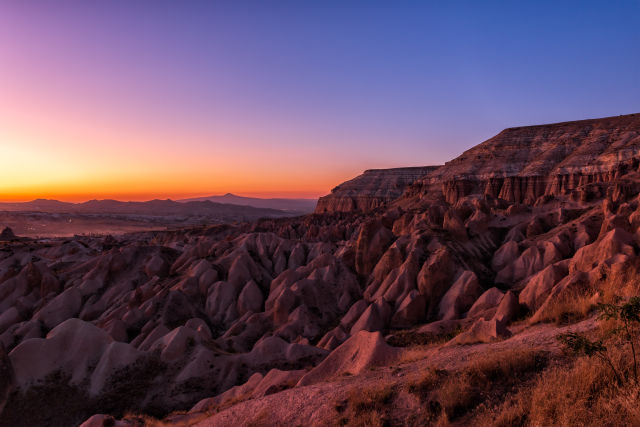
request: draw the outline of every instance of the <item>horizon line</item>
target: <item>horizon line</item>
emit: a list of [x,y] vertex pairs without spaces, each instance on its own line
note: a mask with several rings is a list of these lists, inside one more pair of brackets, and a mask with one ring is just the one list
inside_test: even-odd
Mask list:
[[228,192],[226,193],[208,193],[204,195],[193,195],[193,193],[187,193],[180,195],[157,196],[151,195],[130,198],[106,195],[102,197],[98,195],[92,196],[84,195],[72,196],[33,196],[27,197],[5,198],[0,197],[0,203],[28,203],[40,201],[48,201],[77,204],[93,201],[143,202],[159,200],[168,200],[178,202],[185,200],[193,199],[230,196],[267,200],[272,199],[305,200],[314,201],[328,193],[316,196],[295,192],[292,196],[282,192],[254,193],[236,193]]

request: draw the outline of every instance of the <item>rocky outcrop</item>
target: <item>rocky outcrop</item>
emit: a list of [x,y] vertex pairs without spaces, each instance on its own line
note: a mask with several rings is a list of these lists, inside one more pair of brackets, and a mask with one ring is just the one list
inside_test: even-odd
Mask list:
[[364,212],[380,207],[401,196],[405,189],[411,184],[436,170],[439,166],[427,166],[423,167],[416,167],[366,170],[362,175],[345,182],[334,188],[329,195],[320,198],[316,207],[315,213],[363,211]]
[[300,386],[308,385],[328,380],[338,375],[347,373],[352,374],[357,374],[370,367],[390,362],[399,356],[399,350],[386,344],[380,332],[372,332],[360,331],[336,349],[320,364],[303,377],[298,384]]
[[465,345],[479,343],[485,343],[492,342],[507,338],[511,336],[511,332],[506,328],[506,324],[496,319],[489,320],[479,319],[466,331],[460,334],[451,340],[447,345]]
[[443,320],[459,319],[463,313],[470,309],[476,300],[481,296],[482,292],[475,273],[468,271],[464,271],[442,298],[439,305],[439,317]]
[[[432,198],[444,197],[447,202],[453,203],[470,194],[480,194],[514,203],[533,204],[543,196],[549,197],[570,194],[577,199],[584,201],[604,196],[597,184],[611,182],[628,171],[638,168],[640,156],[640,113],[622,116],[506,129],[494,137],[472,148],[415,183],[408,191],[408,195],[427,195]],[[639,191],[639,182],[629,182],[620,185],[616,191],[628,194]]]

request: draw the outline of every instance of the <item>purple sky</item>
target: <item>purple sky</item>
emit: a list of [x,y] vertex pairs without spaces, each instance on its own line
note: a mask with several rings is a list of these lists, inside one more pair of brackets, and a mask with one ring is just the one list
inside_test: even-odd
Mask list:
[[0,200],[46,196],[73,199],[95,196],[130,198],[168,197],[233,192],[250,195],[318,196],[367,168],[440,164],[507,127],[640,112],[640,2],[328,2],[66,1],[46,2],[23,0],[0,5],[0,157],[14,159],[0,174]]

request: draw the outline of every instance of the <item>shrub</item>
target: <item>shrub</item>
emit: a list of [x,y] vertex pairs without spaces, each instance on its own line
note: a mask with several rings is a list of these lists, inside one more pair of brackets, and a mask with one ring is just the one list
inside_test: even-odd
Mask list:
[[[632,297],[626,303],[620,304],[599,304],[600,318],[606,320],[615,320],[620,322],[622,326],[615,327],[611,330],[611,334],[616,335],[624,340],[625,344],[629,345],[631,351],[632,359],[631,369],[633,373],[634,382],[638,384],[637,361],[635,343],[638,334],[636,325],[640,324],[640,297]],[[607,364],[610,368],[615,377],[618,384],[622,383],[623,377],[619,374],[608,353],[607,348],[601,340],[597,341],[592,341],[582,334],[575,333],[558,334],[557,339],[569,349],[575,353],[584,354],[589,358],[596,357]]]
[[610,358],[607,352],[607,348],[601,340],[597,341],[592,341],[582,334],[570,332],[570,333],[561,334],[557,336],[557,339],[569,349],[575,353],[586,355],[589,358],[596,357],[607,364],[610,368],[618,383],[621,383],[622,379]]
[[640,297],[636,297],[629,298],[629,301],[621,305],[611,304],[600,304],[599,308],[601,311],[601,318],[611,320],[619,320],[623,325],[619,328],[612,331],[622,336],[629,345],[633,356],[633,373],[636,384],[638,383],[637,362],[635,343],[638,334],[637,330],[637,326],[640,322]]

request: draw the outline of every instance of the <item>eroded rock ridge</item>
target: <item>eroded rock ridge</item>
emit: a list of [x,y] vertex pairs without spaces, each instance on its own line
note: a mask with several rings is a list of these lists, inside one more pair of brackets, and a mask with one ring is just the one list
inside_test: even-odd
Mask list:
[[367,170],[357,177],[343,183],[333,189],[330,194],[319,199],[315,213],[345,212],[358,211],[366,212],[382,206],[400,197],[408,186],[437,169],[439,166],[427,166],[423,167],[415,167]]
[[[329,210],[326,214],[110,237],[5,241],[0,248],[0,342],[9,355],[0,357],[2,372],[13,372],[0,389],[7,402],[0,418],[0,425],[43,425],[51,421],[63,425],[80,423],[94,413],[121,416],[129,410],[161,417],[175,410],[191,410],[191,414],[206,414],[241,397],[256,398],[293,387],[304,387],[347,374],[353,374],[392,360],[408,336],[441,339],[453,346],[509,339],[513,320],[526,318],[530,324],[552,320],[557,302],[572,298],[597,298],[604,283],[628,283],[627,276],[640,272],[640,167],[636,154],[640,148],[640,114],[620,117],[507,130],[438,169],[416,170],[423,177],[393,199],[368,203]],[[375,186],[363,186],[369,198]]]

